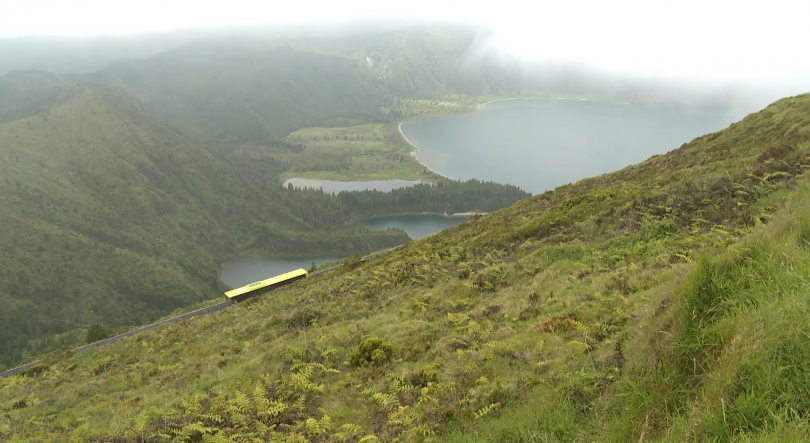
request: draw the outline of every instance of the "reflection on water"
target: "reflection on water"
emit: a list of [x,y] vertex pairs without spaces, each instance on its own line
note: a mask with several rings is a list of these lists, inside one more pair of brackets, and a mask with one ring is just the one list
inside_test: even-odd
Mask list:
[[343,191],[377,190],[385,192],[389,192],[394,189],[412,186],[423,182],[418,180],[414,181],[402,180],[386,180],[364,181],[337,181],[316,179],[300,178],[290,178],[283,183],[286,188],[291,182],[294,187],[322,188],[326,193],[337,193]]

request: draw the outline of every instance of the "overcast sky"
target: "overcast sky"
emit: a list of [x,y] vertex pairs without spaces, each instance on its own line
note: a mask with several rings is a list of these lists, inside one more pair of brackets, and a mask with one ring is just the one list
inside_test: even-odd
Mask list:
[[662,76],[669,78],[715,80],[744,80],[764,83],[781,81],[810,89],[810,60],[808,56],[810,0],[728,1],[694,0],[593,0],[522,0],[462,1],[416,0],[397,2],[374,0],[292,0],[286,1],[226,0],[10,0],[3,5],[0,17],[0,36],[121,34],[202,26],[307,21],[359,17],[408,17],[434,19],[455,19],[485,23],[494,28],[496,44],[528,58],[574,62],[651,77]]

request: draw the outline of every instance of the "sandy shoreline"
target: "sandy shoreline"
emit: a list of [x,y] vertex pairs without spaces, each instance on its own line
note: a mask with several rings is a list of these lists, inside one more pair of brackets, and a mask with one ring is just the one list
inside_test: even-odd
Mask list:
[[408,144],[414,148],[414,151],[411,152],[411,154],[417,162],[427,169],[436,174],[446,179],[450,178],[446,176],[431,168],[425,164],[417,158],[416,153],[420,150],[406,137],[401,128],[404,122],[398,123],[398,128],[399,132],[402,137]]

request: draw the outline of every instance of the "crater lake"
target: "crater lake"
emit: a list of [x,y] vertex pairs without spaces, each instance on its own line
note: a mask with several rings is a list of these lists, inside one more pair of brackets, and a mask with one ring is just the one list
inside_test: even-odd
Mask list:
[[470,113],[406,123],[399,127],[407,140],[418,149],[415,156],[430,169],[454,179],[478,179],[516,185],[535,194],[586,178],[617,170],[674,149],[698,136],[726,128],[736,117],[720,110],[640,105],[567,99],[491,101]]

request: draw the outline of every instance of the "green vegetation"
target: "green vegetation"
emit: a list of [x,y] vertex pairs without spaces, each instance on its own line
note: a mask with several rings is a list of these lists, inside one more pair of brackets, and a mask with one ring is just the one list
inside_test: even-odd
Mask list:
[[63,83],[62,79],[55,75],[42,72],[28,71],[26,72],[13,72],[3,75],[0,84],[0,122],[14,121],[20,119],[46,111],[52,106],[60,91],[59,85]]
[[[218,279],[219,262],[225,257],[244,252],[314,254],[367,253],[409,241],[403,231],[372,232],[348,229],[342,223],[360,214],[373,213],[369,208],[355,209],[331,195],[317,196],[319,206],[313,206],[304,192],[286,190],[278,183],[286,165],[271,159],[253,161],[250,157],[218,153],[151,113],[119,91],[89,83],[53,84],[35,75],[27,84],[19,76],[1,77],[0,90],[21,90],[21,94],[1,97],[0,102],[17,119],[0,124],[0,219],[0,337],[0,369],[47,350],[60,349],[83,342],[87,327],[95,322],[111,328],[144,324],[181,307],[219,297],[225,289]],[[525,195],[514,192],[511,200],[500,200],[505,207]],[[482,199],[465,210],[491,205],[491,201]],[[40,85],[48,94],[27,94]],[[497,185],[488,186],[497,195]]]
[[287,142],[301,145],[301,153],[288,150],[281,155],[276,155],[280,160],[289,162],[289,169],[281,176],[282,180],[293,177],[312,178],[332,180],[380,180],[393,179],[435,181],[442,178],[426,169],[410,154],[412,149],[401,137],[396,126],[392,124],[369,124],[347,127],[321,128],[305,128],[294,132],[287,137]]
[[[0,430],[8,441],[406,441],[795,441],[808,439],[808,301],[810,184],[802,176],[810,164],[810,95],[781,100],[721,132],[703,136],[663,156],[518,202],[510,208],[470,219],[443,232],[325,276],[305,280],[216,314],[168,326],[77,355],[51,354],[37,373],[0,380]],[[380,365],[352,365],[352,355],[376,351]],[[375,337],[393,345],[390,356]]]
[[111,336],[109,332],[103,325],[97,324],[92,324],[88,329],[85,339],[85,343],[92,343],[103,340]]
[[496,98],[495,96],[475,96],[471,97],[463,95],[451,95],[435,99],[403,98],[397,97],[392,101],[390,109],[385,110],[389,113],[396,115],[405,121],[439,117],[473,111],[476,107]]
[[359,346],[359,350],[350,356],[349,363],[352,367],[376,366],[380,366],[388,362],[393,355],[394,349],[393,345],[389,343],[383,344],[382,339],[365,339]]
[[[468,69],[465,55],[476,37],[472,30],[423,28],[335,38],[211,39],[141,60],[122,61],[85,77],[130,93],[37,72],[15,72],[0,78],[0,347],[0,368],[46,351],[44,362],[0,382],[0,442],[430,441],[491,442],[680,441],[800,441],[810,439],[810,353],[808,285],[810,270],[810,181],[810,95],[784,99],[721,132],[703,136],[666,155],[508,205],[528,195],[516,188],[474,181],[454,182],[425,172],[395,130],[398,121],[465,111],[497,96],[515,96],[525,83],[502,72]],[[405,243],[405,233],[345,229],[357,216],[404,212],[456,212],[486,210],[451,229],[363,262],[357,254],[332,274],[307,279],[217,313],[166,326],[75,355],[62,349],[210,303],[225,289],[216,277],[219,259],[238,253],[361,253]],[[279,183],[291,176],[349,179],[416,178],[435,182],[387,193],[353,192],[330,196],[320,191],[283,188]]]

